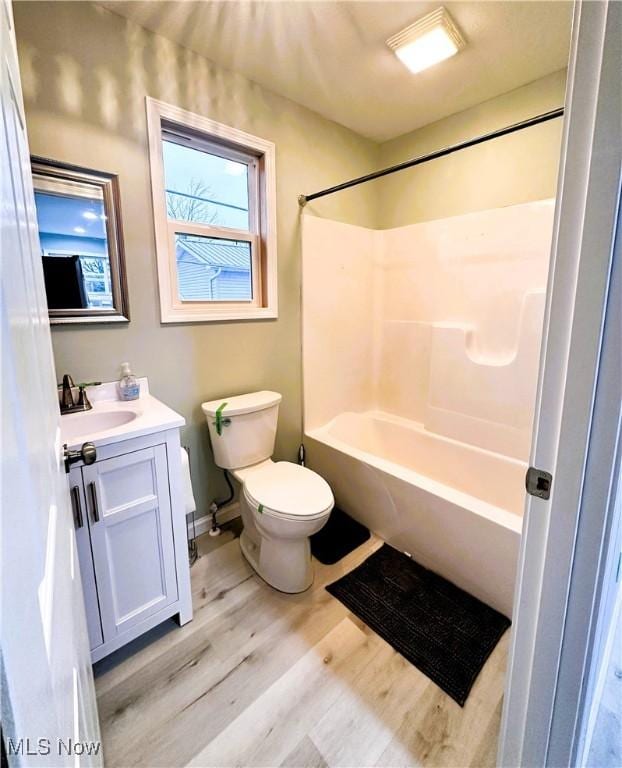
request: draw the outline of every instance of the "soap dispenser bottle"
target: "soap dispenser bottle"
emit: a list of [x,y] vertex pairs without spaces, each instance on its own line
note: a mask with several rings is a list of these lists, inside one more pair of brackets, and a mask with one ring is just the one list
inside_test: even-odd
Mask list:
[[139,398],[140,392],[140,385],[135,376],[131,372],[129,362],[124,362],[121,366],[121,378],[118,384],[119,398],[124,401],[131,401]]

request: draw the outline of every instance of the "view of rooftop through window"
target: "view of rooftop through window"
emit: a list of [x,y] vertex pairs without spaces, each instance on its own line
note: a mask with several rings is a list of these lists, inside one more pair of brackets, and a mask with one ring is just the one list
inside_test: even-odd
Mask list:
[[164,139],[163,148],[167,210],[168,216],[172,219],[216,226],[249,230],[248,165],[170,141]]
[[184,234],[176,234],[175,239],[179,298],[185,301],[249,301],[253,298],[252,285],[252,264],[250,242],[229,240]]

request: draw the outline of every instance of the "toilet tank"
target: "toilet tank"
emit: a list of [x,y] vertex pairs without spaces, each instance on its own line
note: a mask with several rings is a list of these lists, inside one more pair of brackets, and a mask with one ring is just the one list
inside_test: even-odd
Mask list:
[[216,465],[225,469],[240,469],[269,459],[274,451],[279,405],[282,398],[279,393],[268,391],[262,391],[243,395],[222,398],[201,404],[207,420]]

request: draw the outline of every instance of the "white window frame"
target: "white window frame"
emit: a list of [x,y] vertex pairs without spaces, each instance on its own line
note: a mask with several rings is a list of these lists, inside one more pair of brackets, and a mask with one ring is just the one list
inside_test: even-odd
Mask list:
[[[146,101],[151,180],[161,319],[162,323],[173,323],[269,319],[278,318],[275,158],[275,147],[274,143],[164,102],[147,97]],[[201,148],[241,160],[249,165],[249,199],[255,193],[256,205],[249,204],[249,231],[204,224],[170,220],[167,215],[163,155],[163,133],[169,131],[190,137],[194,134],[201,139]],[[176,233],[250,242],[251,246],[252,280],[252,301],[201,301],[180,299],[178,288],[175,240]]]

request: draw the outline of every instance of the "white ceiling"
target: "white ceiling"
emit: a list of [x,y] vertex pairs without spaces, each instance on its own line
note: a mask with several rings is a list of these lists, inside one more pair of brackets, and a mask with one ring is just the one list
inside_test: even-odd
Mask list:
[[417,75],[411,74],[386,47],[385,39],[440,5],[441,0],[435,2],[379,0],[375,2],[343,1],[289,0],[285,2],[242,0],[177,0],[102,0],[99,4],[201,54],[205,57],[376,141],[384,141],[467,108],[565,67],[568,56],[572,3],[560,0],[518,2],[513,0],[444,2],[469,44],[459,54]]

